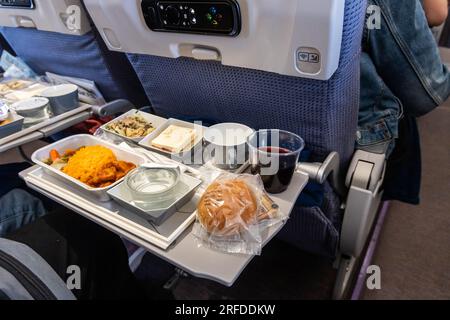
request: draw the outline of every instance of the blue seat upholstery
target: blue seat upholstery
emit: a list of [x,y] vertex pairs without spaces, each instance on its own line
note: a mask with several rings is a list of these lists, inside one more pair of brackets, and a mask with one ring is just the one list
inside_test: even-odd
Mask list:
[[[140,79],[156,113],[168,117],[196,118],[210,123],[219,122],[242,122],[254,128],[278,128],[295,132],[304,138],[311,153],[311,161],[321,161],[332,151],[337,151],[342,156],[344,170],[354,151],[354,147],[359,103],[359,59],[366,2],[359,0],[346,0],[346,6],[343,39],[339,68],[329,81],[320,81],[286,76],[255,70],[225,66],[217,62],[206,62],[186,58],[172,59],[147,55],[129,54],[128,56]],[[308,208],[297,207],[292,214],[290,220],[280,236],[305,250],[331,257],[335,256],[339,238],[340,225],[342,220],[339,209],[340,201],[328,184],[325,188],[325,198],[322,205]]]
[[39,74],[50,72],[68,76],[88,79],[95,82],[107,101],[124,98],[129,100],[139,107],[149,104],[139,80],[125,55],[109,51],[96,31],[94,30],[82,36],[68,35],[31,29],[2,27],[1,32],[4,37],[18,56],[22,58],[33,70]]

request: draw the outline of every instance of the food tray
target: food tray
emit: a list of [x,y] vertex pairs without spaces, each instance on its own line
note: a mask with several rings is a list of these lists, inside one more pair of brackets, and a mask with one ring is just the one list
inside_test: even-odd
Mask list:
[[146,162],[146,159],[142,156],[132,152],[123,149],[115,145],[90,135],[84,134],[76,135],[60,140],[50,145],[44,147],[34,152],[32,156],[32,161],[43,168],[47,172],[52,175],[79,188],[81,191],[89,193],[99,201],[103,202],[108,201],[112,198],[106,192],[110,189],[124,180],[124,178],[120,179],[110,186],[102,188],[92,188],[76,179],[64,174],[63,172],[44,163],[45,159],[48,159],[50,151],[54,149],[61,153],[68,149],[77,149],[83,146],[101,145],[106,147],[113,151],[119,161],[120,160],[130,162],[138,166]]
[[145,219],[149,220],[158,225],[162,223],[183,206],[195,195],[196,190],[202,182],[201,180],[185,174],[181,174],[180,181],[174,190],[174,195],[172,199],[163,202],[146,204],[145,207],[135,202],[131,193],[127,187],[125,181],[108,190],[108,194],[116,201],[126,208],[138,214]]
[[127,117],[137,115],[142,117],[148,122],[152,124],[155,129],[156,130],[167,122],[167,119],[148,113],[140,111],[136,109],[133,109],[129,111],[107,123],[100,128],[105,132],[115,135],[127,140],[130,140],[137,143],[146,137],[131,138],[121,135],[106,128],[110,125]]
[[0,139],[1,139],[8,136],[20,131],[22,128],[24,120],[24,118],[14,113],[10,112],[9,113],[9,117],[6,119],[11,121],[10,123],[0,126]]
[[[193,160],[195,155],[202,150],[203,142],[204,127],[193,123],[183,121],[176,119],[170,118],[167,122],[149,135],[139,142],[139,145],[144,148],[163,154],[175,160],[184,162],[188,162]],[[152,141],[158,137],[165,129],[167,129],[170,125],[174,125],[182,127],[191,128],[196,129],[196,138],[191,146],[187,148],[180,153],[171,153],[161,149],[152,146]]]
[[129,210],[113,200],[106,202],[98,202],[92,195],[81,193],[77,187],[47,174],[47,172],[38,166],[34,166],[27,169],[19,174],[26,182],[29,187],[47,196],[56,201],[61,202],[70,209],[80,213],[80,209],[88,214],[84,216],[114,232],[118,232],[121,235],[141,245],[146,244],[153,248],[157,247],[165,250],[195,221],[196,215],[196,209],[197,195],[192,199],[182,208],[171,216],[160,225],[157,226],[134,212]]
[[34,133],[40,130],[45,128],[56,124],[79,114],[86,112],[92,108],[92,106],[84,104],[77,108],[60,115],[52,117],[42,122],[33,125],[27,128],[23,128],[17,132],[4,137],[0,139],[0,146],[10,143],[26,136]]

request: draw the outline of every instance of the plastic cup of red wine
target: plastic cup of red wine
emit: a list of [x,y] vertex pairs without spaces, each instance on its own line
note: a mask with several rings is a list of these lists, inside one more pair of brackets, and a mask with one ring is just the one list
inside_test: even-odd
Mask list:
[[252,174],[260,174],[266,191],[273,194],[284,192],[289,187],[301,153],[304,148],[304,140],[299,136],[293,133],[286,131],[273,129],[271,130],[260,130],[249,136],[247,142],[249,146],[250,158],[250,162]]

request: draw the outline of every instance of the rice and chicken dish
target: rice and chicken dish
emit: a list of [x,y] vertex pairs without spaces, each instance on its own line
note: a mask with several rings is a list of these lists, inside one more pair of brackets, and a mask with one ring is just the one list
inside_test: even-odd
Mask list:
[[137,167],[132,163],[123,161],[119,161],[111,150],[105,147],[96,145],[98,146],[90,146],[82,147],[77,150],[66,150],[64,154],[60,155],[55,149],[50,152],[50,158],[45,162],[49,165],[80,181],[93,188],[102,188],[111,185],[125,176],[130,171]]

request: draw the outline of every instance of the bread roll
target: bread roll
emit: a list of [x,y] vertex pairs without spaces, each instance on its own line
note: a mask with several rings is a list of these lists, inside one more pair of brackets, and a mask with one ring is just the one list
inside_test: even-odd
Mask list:
[[218,235],[230,235],[238,233],[244,229],[250,224],[255,223],[258,207],[254,194],[245,181],[239,179],[214,182],[210,185],[200,200],[198,207],[198,218],[203,227],[210,233]]

